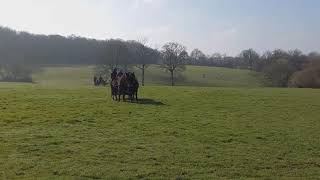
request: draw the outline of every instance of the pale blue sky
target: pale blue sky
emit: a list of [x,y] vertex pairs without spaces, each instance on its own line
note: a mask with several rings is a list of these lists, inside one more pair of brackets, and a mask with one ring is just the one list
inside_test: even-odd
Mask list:
[[320,0],[314,0],[0,0],[0,25],[10,27],[15,29],[28,31],[33,33],[70,35],[71,34],[100,39],[118,38],[127,39],[136,39],[142,36],[147,37],[152,47],[161,47],[165,42],[176,41],[185,45],[190,52],[193,48],[199,48],[209,55],[215,52],[225,53],[236,56],[242,49],[253,48],[260,52],[270,49],[281,48],[285,50],[289,49],[298,48],[307,53],[311,51],[320,51]]

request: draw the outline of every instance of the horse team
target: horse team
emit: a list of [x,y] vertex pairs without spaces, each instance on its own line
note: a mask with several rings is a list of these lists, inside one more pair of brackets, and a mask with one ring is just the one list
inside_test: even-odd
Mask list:
[[134,101],[134,98],[138,103],[138,95],[139,83],[134,73],[133,72],[129,72],[123,73],[122,71],[118,72],[117,71],[115,68],[111,74],[111,81],[110,83],[111,87],[111,91],[112,99],[120,101],[122,96],[123,101],[125,101],[125,97],[126,95],[128,96],[130,101]]
[[[120,101],[122,96],[123,101],[126,101],[125,97],[128,96],[131,101],[136,100],[138,103],[138,95],[139,83],[134,73],[132,72],[125,72],[119,71],[115,68],[111,74],[111,80],[110,82],[112,99]],[[94,85],[97,86],[103,85],[104,86],[108,84],[108,80],[104,80],[101,76],[98,79],[97,76],[94,76],[93,81],[94,81]]]

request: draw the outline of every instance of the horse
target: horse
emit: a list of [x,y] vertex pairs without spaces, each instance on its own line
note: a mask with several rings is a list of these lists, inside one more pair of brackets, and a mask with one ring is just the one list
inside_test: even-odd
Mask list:
[[111,91],[111,95],[113,100],[117,100],[118,98],[118,83],[117,78],[115,78],[110,81]]
[[125,100],[125,96],[128,95],[131,102],[135,99],[134,98],[138,101],[138,92],[139,84],[136,78],[135,77],[134,73],[123,73],[115,79],[113,80],[112,81],[111,85],[112,97],[117,96],[116,99],[116,100],[121,101],[121,95],[124,102]]
[[135,98],[137,102],[138,100],[138,95],[139,83],[137,79],[136,78],[134,73],[130,73],[126,76],[128,76],[128,80],[130,85],[131,85],[131,88],[130,90],[132,97],[130,98],[134,99]]
[[122,94],[123,101],[125,101],[125,97],[127,89],[127,77],[125,73],[123,74],[122,74],[119,76],[117,76],[117,81],[118,95],[117,93],[118,97],[118,101],[120,101],[121,97]]

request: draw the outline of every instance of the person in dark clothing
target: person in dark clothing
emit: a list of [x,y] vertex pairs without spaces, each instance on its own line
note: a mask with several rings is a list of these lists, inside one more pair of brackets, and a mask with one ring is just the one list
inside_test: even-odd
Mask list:
[[111,80],[114,80],[117,76],[117,69],[115,68],[111,74]]
[[94,85],[97,86],[97,78],[98,77],[94,76],[93,81],[94,81]]
[[102,77],[103,76],[100,76],[98,81],[98,85],[103,85],[103,81],[104,81]]
[[120,71],[117,75],[117,77],[121,77],[123,74],[122,70],[120,70]]

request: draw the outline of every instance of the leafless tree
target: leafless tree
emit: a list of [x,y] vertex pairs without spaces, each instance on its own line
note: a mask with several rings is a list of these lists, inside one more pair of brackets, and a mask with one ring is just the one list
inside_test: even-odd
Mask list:
[[163,63],[161,67],[168,71],[169,71],[171,76],[171,84],[173,87],[175,83],[174,80],[174,75],[175,71],[180,70],[184,70],[185,66],[184,65],[188,58],[188,54],[186,51],[185,45],[184,47],[183,45],[173,42],[169,42],[162,47],[161,54]]
[[260,57],[258,53],[252,49],[247,49],[249,50],[243,50],[240,55],[240,57],[244,60],[246,65],[247,65],[250,70],[253,70],[255,65],[259,59],[259,57]]
[[198,49],[194,49],[190,54],[190,58],[191,62],[190,63],[194,65],[196,65],[200,63],[205,63],[205,62],[207,59],[206,55],[200,50]]
[[152,57],[150,53],[154,53],[153,52],[149,50],[149,48],[147,44],[148,43],[148,39],[146,38],[140,38],[136,41],[139,43],[135,46],[136,48],[136,52],[139,64],[136,65],[137,68],[141,70],[142,77],[141,82],[142,86],[144,86],[145,78],[145,71],[148,66],[149,66],[148,62],[148,58]]
[[97,73],[104,76],[108,76],[108,75],[114,68],[118,68],[127,69],[129,65],[129,51],[127,46],[126,43],[120,40],[110,40],[106,43],[106,47],[107,46],[102,59],[98,63],[97,67],[96,68],[96,73]]

